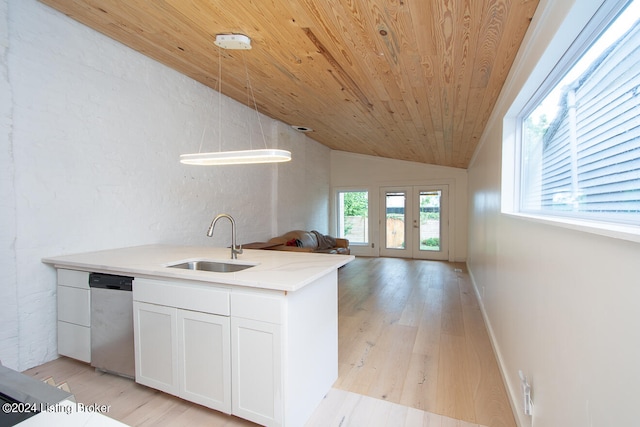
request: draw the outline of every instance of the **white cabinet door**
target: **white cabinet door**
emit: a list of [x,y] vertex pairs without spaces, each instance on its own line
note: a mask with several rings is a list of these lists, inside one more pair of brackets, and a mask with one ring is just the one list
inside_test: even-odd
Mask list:
[[230,318],[211,314],[184,310],[178,310],[178,339],[179,359],[180,396],[190,401],[230,414],[231,410],[231,374],[230,351]]
[[177,309],[169,307],[134,301],[133,306],[134,311],[135,351],[136,382],[175,395],[179,393],[177,348]]
[[231,317],[232,356],[233,414],[266,426],[281,426],[283,415],[283,398],[281,350],[281,325],[260,321]]
[[183,398],[196,403],[227,413],[231,413],[230,323],[227,317],[134,301],[135,356],[136,360],[136,382]]

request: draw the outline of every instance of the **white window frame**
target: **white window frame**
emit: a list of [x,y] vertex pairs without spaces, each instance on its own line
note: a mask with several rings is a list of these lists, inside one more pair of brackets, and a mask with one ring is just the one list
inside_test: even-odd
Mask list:
[[[340,206],[339,197],[340,193],[353,192],[366,192],[368,196],[367,215],[368,221],[370,222],[372,210],[371,205],[371,191],[369,188],[357,187],[342,187],[334,189],[334,198],[333,196],[334,208],[335,224],[334,228],[336,236],[339,236],[340,210]],[[354,242],[350,241],[349,243],[351,247],[363,247],[370,248],[372,240],[371,227],[370,223],[366,226],[368,231],[367,236],[368,242]]]
[[[521,112],[530,104],[539,102],[590,45],[592,41],[626,4],[628,0],[602,0],[596,4],[587,5],[574,3],[569,9],[562,23],[558,25],[558,30],[538,57],[537,61],[526,69],[528,59],[522,58],[523,55],[534,54],[537,47],[534,40],[541,34],[533,34],[523,46],[518,63],[512,72],[530,72],[522,83],[522,89],[514,99],[503,121],[502,208],[502,213],[537,222],[633,241],[640,242],[640,225],[618,223],[561,216],[555,216],[548,213],[533,213],[520,211],[519,181],[521,176],[520,163],[520,148],[521,144],[520,127]],[[539,20],[550,22],[556,18],[547,12],[553,8],[547,5]],[[544,25],[540,25],[540,31],[544,31]]]

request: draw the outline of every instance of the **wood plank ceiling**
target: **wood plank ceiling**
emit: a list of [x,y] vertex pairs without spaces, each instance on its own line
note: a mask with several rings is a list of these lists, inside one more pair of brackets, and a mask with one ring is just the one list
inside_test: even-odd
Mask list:
[[[259,111],[284,123],[312,128],[308,136],[332,149],[430,164],[466,168],[480,138],[539,0],[79,0],[40,0],[76,20],[212,88],[217,89],[218,61],[222,57],[222,93],[247,104],[246,66]],[[213,42],[217,33],[242,33],[252,38],[252,51],[219,51]]]

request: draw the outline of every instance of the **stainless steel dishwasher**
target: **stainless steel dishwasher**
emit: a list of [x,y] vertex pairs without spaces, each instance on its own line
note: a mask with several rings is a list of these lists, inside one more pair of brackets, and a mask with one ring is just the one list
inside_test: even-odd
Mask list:
[[91,306],[91,366],[103,371],[131,378],[135,378],[134,334],[133,327],[133,318],[132,277],[114,275],[98,273],[91,273],[89,279]]

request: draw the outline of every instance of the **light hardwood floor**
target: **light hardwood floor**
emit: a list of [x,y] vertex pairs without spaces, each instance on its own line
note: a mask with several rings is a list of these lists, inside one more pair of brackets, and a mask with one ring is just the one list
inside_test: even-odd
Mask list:
[[464,264],[432,261],[385,258],[359,258],[339,270],[339,377],[334,387],[418,409],[492,427],[510,427],[516,425],[478,303]]
[[[491,427],[513,427],[515,423],[478,305],[463,264],[386,258],[359,258],[339,270],[339,377],[330,393],[309,422],[310,426],[325,426],[360,427],[360,417],[380,413],[375,426],[455,426],[479,425]],[[219,413],[137,384],[130,380],[94,371],[89,365],[66,358],[61,358],[24,372],[40,379],[52,377],[58,382],[66,381],[80,403],[111,404],[108,416],[133,426],[161,425],[166,426],[255,426],[250,422]]]

